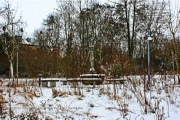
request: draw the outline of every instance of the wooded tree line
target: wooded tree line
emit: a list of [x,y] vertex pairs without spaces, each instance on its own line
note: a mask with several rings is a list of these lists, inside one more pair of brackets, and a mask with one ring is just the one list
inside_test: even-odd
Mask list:
[[[152,73],[165,72],[165,71],[179,73],[180,52],[179,48],[180,44],[179,35],[179,11],[176,15],[170,8],[171,3],[164,0],[154,0],[150,1],[146,0],[120,0],[117,2],[103,3],[101,4],[97,1],[88,0],[84,1],[80,0],[57,0],[57,7],[43,22],[42,28],[40,28],[34,32],[34,38],[29,42],[33,45],[36,45],[40,47],[47,46],[53,51],[53,50],[58,54],[50,58],[56,60],[56,66],[53,67],[55,72],[59,72],[68,77],[77,77],[83,73],[88,73],[90,68],[89,55],[90,47],[94,45],[95,70],[100,73],[110,71],[115,64],[121,67],[121,75],[140,74],[147,73],[147,33],[150,29],[152,38],[151,47],[151,69]],[[51,69],[45,69],[51,62],[46,59],[40,63],[47,62],[41,67],[44,72],[52,72]],[[38,66],[39,64],[32,63],[30,64]],[[118,73],[108,72],[113,75]]]

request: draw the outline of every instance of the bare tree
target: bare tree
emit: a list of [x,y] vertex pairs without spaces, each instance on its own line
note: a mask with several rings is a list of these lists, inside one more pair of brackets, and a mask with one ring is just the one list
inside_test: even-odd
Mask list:
[[[179,54],[180,56],[179,51],[179,47],[178,42],[180,35],[179,37],[178,31],[180,31],[180,9],[175,7],[174,9],[171,9],[171,5],[170,7],[169,5],[169,10],[170,8],[171,10],[169,15],[168,26],[168,27],[172,41],[173,45],[173,48],[172,53],[174,57],[176,66],[176,72],[179,73]],[[180,80],[178,82],[180,85]],[[168,4],[170,5],[172,4]]]
[[15,38],[16,35],[14,34],[19,34],[19,31],[23,31],[21,30],[23,29],[19,28],[23,26],[23,23],[21,19],[21,15],[19,18],[17,18],[16,13],[17,11],[10,6],[12,5],[8,2],[6,0],[3,8],[3,12],[1,14],[1,18],[3,22],[2,22],[1,26],[3,29],[3,34],[1,35],[2,37],[2,42],[1,42],[3,49],[4,52],[8,57],[10,65],[10,76],[13,80],[14,73],[13,72],[13,64],[15,52],[17,47],[16,47],[18,42]]

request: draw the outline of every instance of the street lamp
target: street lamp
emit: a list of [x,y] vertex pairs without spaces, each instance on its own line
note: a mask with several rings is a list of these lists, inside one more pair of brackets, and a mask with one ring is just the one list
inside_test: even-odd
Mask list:
[[149,29],[148,34],[148,82],[150,82],[150,41],[152,41],[151,32]]
[[148,88],[148,84],[150,83],[150,41],[152,41],[151,32],[149,29],[147,36],[148,38],[147,37],[148,43],[148,80],[147,84],[146,83],[144,78],[144,96],[145,106],[145,110],[144,108],[145,113],[147,113],[147,109],[146,104],[147,106],[146,93],[146,88],[147,90],[146,85],[147,85]]

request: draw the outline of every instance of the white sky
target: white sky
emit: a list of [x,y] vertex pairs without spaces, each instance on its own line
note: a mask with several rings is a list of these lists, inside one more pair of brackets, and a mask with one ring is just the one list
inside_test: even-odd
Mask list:
[[[48,15],[54,11],[54,8],[56,8],[56,0],[9,0],[10,3],[12,3],[12,7],[15,8],[17,8],[18,12],[21,13],[23,20],[24,21],[26,22],[28,26],[27,27],[25,30],[28,36],[32,36],[34,30],[40,28],[43,21],[43,19],[47,18]],[[173,3],[176,3],[176,8],[177,6],[178,8],[177,4],[178,6],[180,3],[180,1],[178,0],[169,0]],[[4,1],[1,0],[0,4],[2,4]],[[102,0],[103,2],[108,0]],[[115,0],[117,1],[119,0]]]
[[54,8],[56,8],[56,0],[9,0],[12,5],[13,8],[17,8],[17,10],[22,16],[23,21],[25,21],[26,22],[28,26],[25,29],[26,32],[28,36],[32,36],[33,33],[35,29],[36,29],[40,28],[44,18],[45,19],[46,19],[48,15],[54,11]]

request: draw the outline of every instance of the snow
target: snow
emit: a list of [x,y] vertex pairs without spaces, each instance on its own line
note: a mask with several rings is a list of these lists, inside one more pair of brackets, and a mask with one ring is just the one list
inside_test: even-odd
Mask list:
[[[20,116],[26,118],[30,117],[30,113],[34,116],[38,116],[38,119],[45,119],[62,120],[66,119],[79,120],[89,120],[87,119],[96,120],[119,120],[123,119],[134,120],[180,120],[180,87],[174,84],[174,80],[172,76],[163,76],[157,75],[152,78],[153,82],[150,90],[146,90],[145,94],[148,105],[146,106],[147,110],[147,113],[145,113],[144,108],[145,108],[144,101],[144,86],[143,81],[141,76],[128,76],[128,80],[132,81],[127,81],[123,84],[108,84],[96,85],[94,89],[91,85],[86,86],[81,84],[75,88],[72,87],[71,84],[63,85],[59,82],[55,88],[38,87],[38,83],[33,86],[29,86],[24,84],[24,86],[16,88],[16,93],[14,87],[6,87],[4,86],[6,95],[5,96],[6,100],[8,100],[7,108],[7,113],[6,117],[7,119],[10,115],[9,109],[11,108],[13,112],[13,116],[20,120]],[[19,79],[19,81],[26,81],[23,79]],[[59,79],[58,77],[53,79]],[[175,81],[177,82],[177,78]]]

